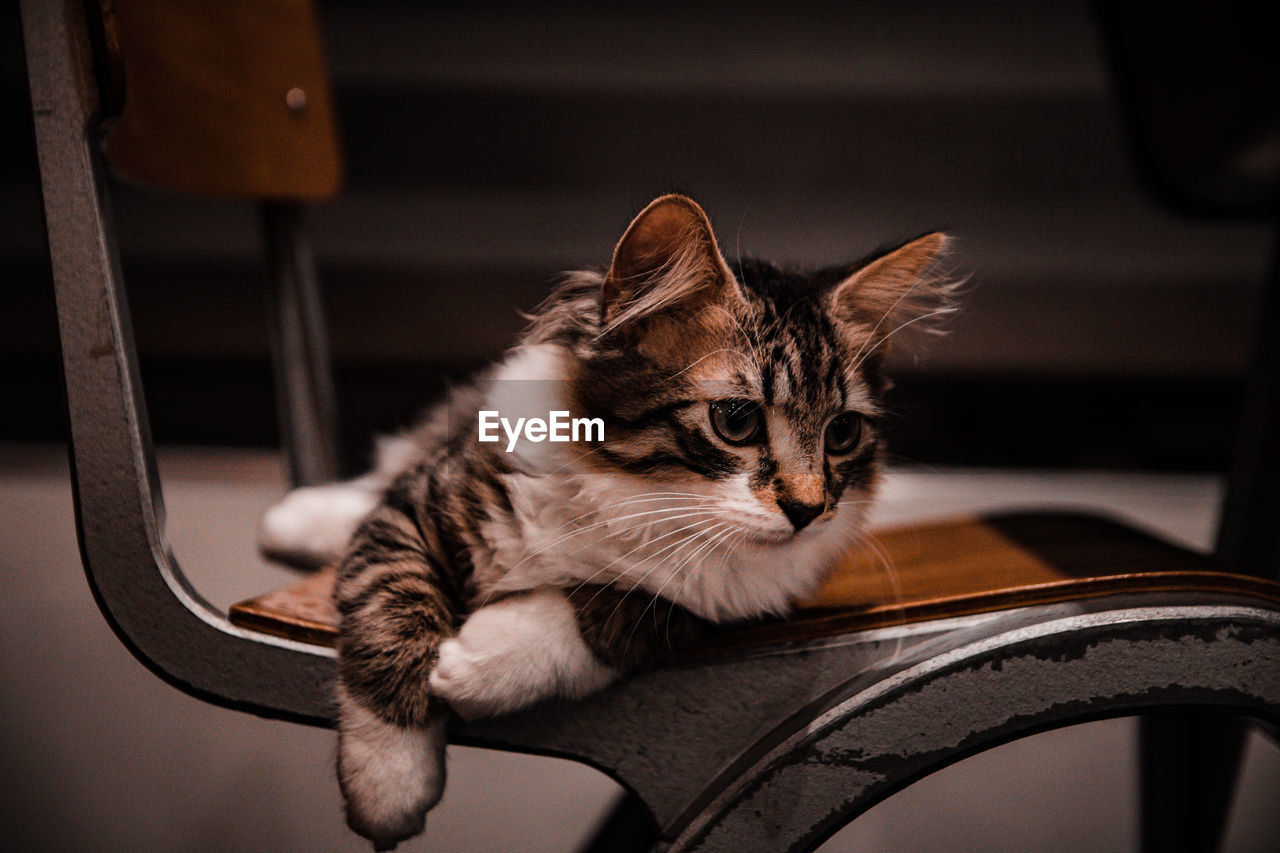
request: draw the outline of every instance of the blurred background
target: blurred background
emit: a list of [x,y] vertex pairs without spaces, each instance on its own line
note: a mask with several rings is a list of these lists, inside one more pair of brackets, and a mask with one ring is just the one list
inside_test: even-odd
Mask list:
[[[725,252],[808,266],[849,260],[887,242],[943,227],[958,237],[957,266],[973,276],[965,311],[925,356],[897,352],[891,445],[901,473],[891,481],[884,521],[992,505],[1064,504],[1109,507],[1195,547],[1210,548],[1274,232],[1265,221],[1200,216],[1159,203],[1141,181],[1095,13],[1089,3],[782,4],[766,9],[647,4],[642,13],[566,3],[534,11],[513,3],[429,10],[417,2],[321,2],[347,170],[344,192],[309,213],[326,302],[348,470],[366,463],[372,435],[405,424],[447,381],[500,354],[560,271],[605,263],[630,217],[654,195],[678,189],[706,206]],[[53,304],[17,11],[0,10],[0,98],[11,154],[0,163],[0,260],[7,303],[0,313],[0,528],[3,744],[6,826],[22,849],[358,849],[341,824],[330,766],[330,735],[205,707],[158,682],[130,659],[98,618],[76,565]],[[256,515],[283,491],[263,300],[262,246],[254,204],[167,195],[110,187],[147,398],[162,457],[178,555],[202,591],[221,606],[288,578],[252,553]],[[831,850],[1132,850],[1137,845],[1131,724],[1120,720],[1046,734],[974,758],[897,796],[831,841]],[[618,789],[597,772],[558,761],[455,749],[455,784],[434,826],[436,849],[570,849],[603,815]],[[1231,850],[1280,850],[1280,753],[1255,739],[1229,839]]]
[[[607,263],[613,246],[634,213],[657,193],[682,189],[707,206],[726,254],[753,254],[798,265],[848,261],[884,243],[943,227],[958,237],[957,263],[974,277],[968,306],[951,333],[918,362],[904,356],[897,372],[911,417],[899,419],[897,452],[916,461],[995,464],[1097,464],[1222,470],[1270,244],[1267,225],[1174,216],[1141,188],[1094,17],[1087,3],[843,4],[728,10],[651,3],[643,15],[585,4],[533,11],[517,5],[425,12],[415,3],[321,3],[348,174],[344,193],[311,211],[348,441],[358,461],[373,429],[403,424],[437,388],[441,372],[460,373],[501,353],[559,271]],[[262,291],[261,241],[255,206],[114,188],[111,195],[158,441],[271,446],[275,441]],[[6,226],[0,236],[9,301],[0,318],[0,378],[26,404],[7,413],[4,438],[50,439],[60,431],[54,323],[17,22],[11,10],[3,93],[16,153],[4,162],[0,197]]]

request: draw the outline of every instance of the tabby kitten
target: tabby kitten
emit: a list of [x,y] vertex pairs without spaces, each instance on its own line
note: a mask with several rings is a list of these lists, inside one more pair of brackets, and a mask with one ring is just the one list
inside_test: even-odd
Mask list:
[[[341,557],[334,597],[341,616],[338,771],[350,826],[383,850],[421,831],[425,814],[442,796],[447,711],[467,717],[506,713],[550,697],[580,698],[689,644],[711,623],[785,613],[792,601],[813,591],[825,572],[859,536],[882,458],[880,361],[886,341],[899,329],[948,313],[953,285],[935,271],[948,239],[936,232],[860,263],[803,275],[756,261],[726,264],[702,208],[686,197],[668,194],[647,206],[624,233],[607,271],[574,273],[546,300],[518,345],[480,381],[456,391],[413,432],[381,445],[377,470],[354,482],[296,491],[264,517],[263,549],[270,554],[315,564]],[[494,410],[509,421],[561,411],[602,420],[603,436],[583,434],[571,441],[480,441],[479,414]]]

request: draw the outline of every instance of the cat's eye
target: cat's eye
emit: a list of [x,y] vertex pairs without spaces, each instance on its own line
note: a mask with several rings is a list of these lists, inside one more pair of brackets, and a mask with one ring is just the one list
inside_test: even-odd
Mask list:
[[829,454],[839,455],[849,452],[858,444],[862,431],[862,419],[860,415],[854,412],[846,412],[830,420],[826,428],[824,439],[826,450]]
[[758,404],[749,400],[724,400],[711,403],[709,413],[712,426],[718,436],[726,442],[736,445],[744,445],[755,441],[762,433],[763,419],[762,412]]

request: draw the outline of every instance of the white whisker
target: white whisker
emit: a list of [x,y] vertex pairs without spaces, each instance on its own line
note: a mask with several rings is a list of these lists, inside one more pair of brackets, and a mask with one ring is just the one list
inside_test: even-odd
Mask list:
[[883,312],[881,317],[869,334],[867,339],[854,357],[855,367],[863,353],[868,343],[874,340],[876,332],[888,317],[925,279],[917,278],[910,286],[906,288],[900,296]]
[[937,316],[954,313],[955,309],[947,306],[921,315],[903,323],[882,338],[863,355],[856,362],[845,374],[848,375],[855,371],[873,352],[890,339],[893,335],[918,322]]
[[[733,529],[733,522],[721,522],[706,530],[700,531],[698,535],[709,536],[708,541],[701,544],[692,549],[680,562],[672,568],[668,577],[654,593],[652,599],[637,618],[636,623],[628,637],[626,648],[629,648],[631,640],[646,612],[655,605],[669,583],[677,577],[693,558],[706,549],[708,542],[714,542],[717,535],[726,528],[730,528],[731,533]],[[657,612],[655,607],[654,613],[656,621]]]
[[[642,517],[649,517],[700,509],[704,507],[715,507],[719,504],[709,500],[706,504],[698,506],[688,506],[667,507],[607,518],[576,529],[557,538],[525,556],[512,567],[512,572],[528,561],[567,540],[622,521]],[[627,527],[624,532],[628,532],[642,528],[647,522]],[[668,521],[686,516],[676,516],[659,519],[653,519],[654,523],[659,520]],[[593,513],[585,513],[584,517]]]
[[[606,625],[610,621],[633,591],[641,587],[644,581],[662,565],[656,562],[652,567],[643,574],[639,579],[632,582],[609,616],[604,621]],[[654,557],[675,547],[681,547],[691,540],[696,538],[700,533],[696,532],[684,538],[663,548],[635,564],[637,566],[641,565]],[[588,606],[606,587],[602,587],[587,602]]]
[[[634,548],[614,559],[574,587],[573,593],[592,582],[598,576],[642,548],[702,524],[708,523],[713,519],[703,519],[657,537],[643,541]],[[637,567],[674,546],[681,544],[685,540],[680,540],[642,559],[628,568]],[[698,515],[715,515],[719,511],[702,511]],[[624,576],[620,575],[615,580],[620,579]]]
[[[723,571],[725,561],[735,546],[732,541],[736,535],[740,540],[747,535],[748,529],[739,525],[727,530],[723,535],[717,534],[710,549],[702,558],[702,567],[705,571],[706,563],[720,546],[729,543],[722,553],[720,563],[716,571]],[[671,599],[673,608],[679,605],[679,599],[694,576],[694,572],[685,572],[685,577]],[[667,644],[670,649],[670,620],[668,620]]]

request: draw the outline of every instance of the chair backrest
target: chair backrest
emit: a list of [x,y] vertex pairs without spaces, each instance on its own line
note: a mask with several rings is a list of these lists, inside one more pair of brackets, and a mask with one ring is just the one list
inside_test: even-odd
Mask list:
[[258,200],[268,265],[267,290],[278,418],[294,484],[303,485],[333,480],[339,475],[337,406],[330,366],[320,290],[300,203],[331,198],[342,184],[342,164],[329,77],[312,0],[197,2],[193,0],[132,0],[118,5],[103,1],[86,4],[88,30],[105,137],[102,154],[116,176],[147,186],[200,195]]
[[122,94],[121,115],[106,137],[105,157],[123,175],[147,184],[196,194],[264,199],[322,200],[337,192],[343,173],[327,69],[312,0],[278,0],[268,3],[239,0],[211,3],[194,0],[129,0],[102,14],[101,66],[108,78],[124,76],[105,88]]
[[1263,4],[1197,2],[1172,5],[1144,0],[1119,0],[1098,5],[1116,86],[1122,101],[1138,169],[1149,192],[1163,203],[1184,213],[1234,218],[1273,218],[1280,208],[1280,165],[1275,154],[1280,132],[1280,103],[1275,88],[1280,66]]
[[[1280,107],[1275,84],[1280,67],[1262,5],[1197,3],[1169,5],[1143,0],[1119,0],[1097,6],[1116,84],[1122,100],[1138,172],[1152,197],[1171,209],[1189,215],[1263,220],[1280,229],[1280,166],[1275,153],[1280,142]],[[1275,579],[1280,577],[1280,472],[1280,306],[1280,247],[1277,243],[1257,317],[1258,324],[1216,550],[1219,560],[1230,569]]]

